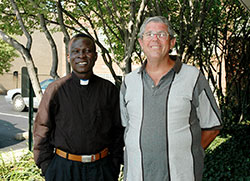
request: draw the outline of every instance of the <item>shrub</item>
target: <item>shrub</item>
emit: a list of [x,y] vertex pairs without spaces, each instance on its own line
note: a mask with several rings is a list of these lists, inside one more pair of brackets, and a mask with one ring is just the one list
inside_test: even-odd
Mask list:
[[[241,123],[234,127],[231,131],[231,135],[229,135],[225,138],[219,138],[226,140],[222,143],[217,141],[206,150],[205,167],[203,177],[203,181],[244,181],[250,181],[250,143],[249,145],[250,137],[250,126],[249,122],[247,123]],[[219,144],[219,146],[215,146]]]

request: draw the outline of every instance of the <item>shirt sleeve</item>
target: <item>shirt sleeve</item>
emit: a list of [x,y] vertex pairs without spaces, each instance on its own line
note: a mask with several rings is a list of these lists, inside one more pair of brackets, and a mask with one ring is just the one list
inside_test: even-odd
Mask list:
[[126,91],[126,88],[125,79],[122,83],[120,90],[120,104],[121,116],[122,124],[125,128],[128,124],[129,119],[128,113],[126,107],[125,95]]
[[113,138],[112,144],[110,148],[110,152],[113,159],[114,160],[115,160],[114,162],[121,164],[123,161],[123,151],[124,143],[123,139],[124,129],[121,124],[120,110],[119,103],[119,93],[118,89],[114,86],[114,87],[111,94],[111,100],[113,113],[113,123],[112,140]]
[[54,110],[55,106],[52,102],[52,90],[53,90],[51,85],[49,85],[49,86],[46,90],[43,96],[38,109],[34,123],[33,131],[34,141],[34,146],[33,151],[34,155],[34,159],[37,166],[42,169],[43,175],[46,170],[54,154],[54,149],[53,145],[50,144],[50,136],[52,131],[53,123],[53,116],[51,116],[51,115],[53,111],[51,109],[53,108]]
[[217,104],[214,96],[209,85],[207,80],[206,80],[204,75],[201,73],[200,73],[197,81],[196,92],[197,90],[198,99],[197,97],[198,103],[197,112],[197,116],[200,122],[200,125],[202,129],[208,129],[206,130],[213,129],[221,129],[222,127],[222,125],[221,114]]

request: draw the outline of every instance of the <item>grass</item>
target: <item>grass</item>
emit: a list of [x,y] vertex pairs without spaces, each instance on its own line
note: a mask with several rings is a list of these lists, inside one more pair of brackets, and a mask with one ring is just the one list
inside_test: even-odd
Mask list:
[[0,180],[7,181],[17,181],[21,180],[30,181],[44,181],[44,178],[40,176],[41,172],[40,171],[36,166],[33,159],[33,153],[29,151],[28,153],[25,153],[18,161],[15,157],[15,155],[13,155],[13,159],[9,161],[5,161],[7,160],[3,158],[3,154],[0,154]]

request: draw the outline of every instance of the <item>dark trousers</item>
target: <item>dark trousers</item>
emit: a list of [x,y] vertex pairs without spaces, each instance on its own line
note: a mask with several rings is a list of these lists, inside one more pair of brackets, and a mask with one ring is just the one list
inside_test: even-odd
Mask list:
[[45,177],[46,181],[117,181],[118,179],[114,171],[114,168],[109,156],[94,162],[88,163],[84,163],[68,160],[57,155],[55,155],[52,161],[51,161],[45,174]]

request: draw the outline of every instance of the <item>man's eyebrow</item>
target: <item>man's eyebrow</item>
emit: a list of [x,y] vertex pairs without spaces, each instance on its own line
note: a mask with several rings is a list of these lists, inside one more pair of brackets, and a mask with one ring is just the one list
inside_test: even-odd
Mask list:
[[78,46],[72,46],[71,49],[79,49]]
[[151,32],[156,33],[160,33],[164,32],[167,33],[167,31],[162,30],[160,31],[155,32],[157,31],[148,31],[144,33],[153,33]]

